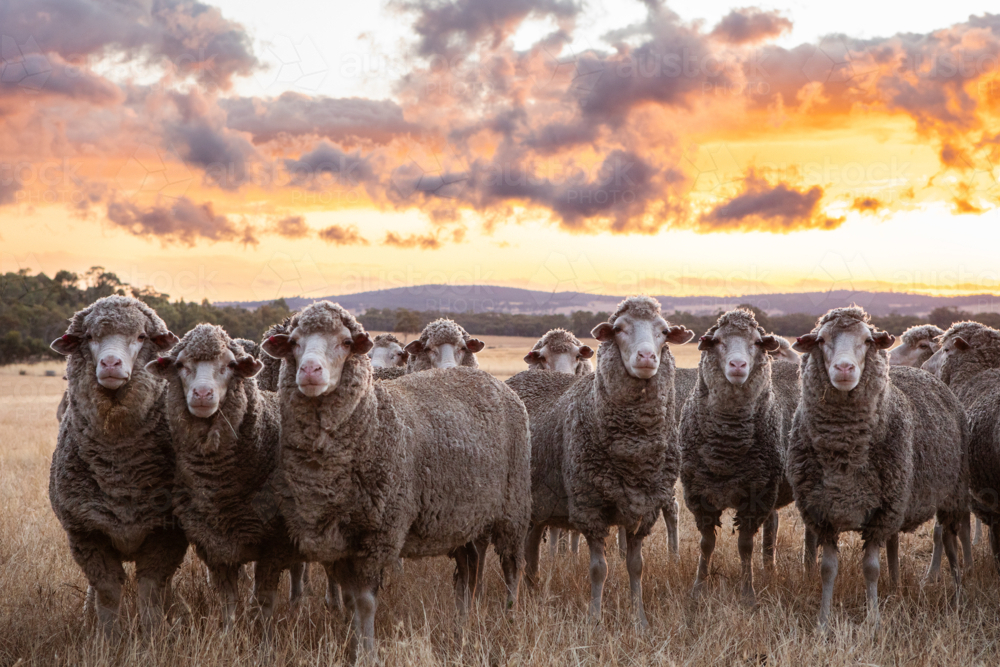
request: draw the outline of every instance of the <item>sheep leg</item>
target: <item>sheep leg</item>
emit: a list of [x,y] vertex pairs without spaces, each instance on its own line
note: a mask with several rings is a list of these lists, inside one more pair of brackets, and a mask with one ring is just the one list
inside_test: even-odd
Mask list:
[[642,580],[643,566],[642,547],[643,537],[633,533],[627,535],[627,547],[626,564],[629,577],[631,597],[636,616],[636,620],[641,630],[645,630],[650,627],[645,613],[642,595]]
[[876,632],[880,626],[880,618],[878,596],[878,582],[880,571],[880,547],[875,541],[865,541],[864,546],[864,551],[862,565],[863,572],[866,584],[866,592],[868,612],[868,622]]
[[267,632],[268,624],[273,616],[278,586],[282,569],[280,565],[271,560],[261,560],[255,562],[253,596],[257,604],[261,618],[265,624],[265,631]]
[[808,526],[805,527],[803,560],[806,576],[812,576],[815,571],[817,556],[817,552],[819,548],[818,543],[818,535]]
[[332,563],[324,563],[323,566],[327,576],[327,591],[325,597],[325,604],[330,611],[345,611],[345,603],[342,596],[341,587],[336,576],[336,566]]
[[[756,606],[756,597],[753,584],[752,556],[754,543],[754,538],[759,524],[751,521],[741,521],[738,533],[738,550],[741,562],[741,594],[744,604],[750,607]],[[764,523],[770,522],[769,517]]]
[[589,611],[592,621],[598,624],[601,622],[601,616],[603,588],[607,577],[608,569],[605,553],[605,537],[597,538],[592,535],[586,535],[588,545],[590,553],[590,566],[589,570],[591,585],[591,599]]
[[306,563],[294,563],[289,567],[290,583],[290,595],[289,602],[292,607],[298,607],[301,601],[303,595],[305,571],[306,571]]
[[981,520],[978,516],[975,519],[975,531],[974,536],[972,539],[972,545],[976,545],[980,542],[982,535],[983,525]]
[[899,557],[898,553],[899,541],[899,536],[897,532],[891,536],[887,541],[886,546],[886,557],[889,573],[889,577],[892,589],[895,590],[899,588]]
[[224,631],[228,632],[232,630],[235,620],[238,597],[238,582],[240,570],[240,566],[234,566],[227,564],[215,564],[209,566],[212,581],[223,603],[223,615]]
[[988,528],[991,551],[994,559],[994,563],[999,573],[1000,573],[1000,521],[993,520],[987,527]]
[[545,527],[534,523],[529,530],[526,539],[525,552],[526,570],[525,574],[529,587],[534,587],[538,584],[539,562],[539,556],[540,546]]
[[628,533],[624,527],[618,526],[618,549],[620,557],[624,560],[627,556]]
[[475,569],[472,572],[472,587],[473,599],[478,603],[483,599],[485,588],[486,560],[487,553],[490,542],[488,537],[484,537],[475,541],[474,546],[476,550],[476,562],[471,566]]
[[118,622],[121,592],[125,579],[125,572],[120,559],[107,538],[89,536],[85,537],[70,533],[69,537],[72,557],[83,571],[88,581],[88,591],[87,598],[92,601],[98,623],[106,639],[115,639],[120,633]]
[[[365,658],[370,658],[374,664],[376,656],[374,648],[374,619],[377,606],[377,599],[375,594],[376,586],[369,583],[357,587],[353,596],[354,611],[352,624],[354,631],[355,642],[360,641],[361,653]],[[357,644],[355,643],[354,655],[357,655]]]
[[83,614],[85,621],[90,619],[91,615],[96,615],[96,591],[94,586],[88,584],[84,602]]
[[820,630],[826,630],[831,610],[834,584],[838,570],[838,550],[836,542],[822,544],[823,551],[820,569],[822,584],[822,591],[818,625]]
[[553,527],[548,528],[549,549],[550,557],[554,558],[556,556],[558,543],[562,532],[559,528]]
[[954,528],[954,524],[950,524],[944,532],[943,540],[944,544],[944,550],[947,556],[949,564],[955,584],[955,591],[954,602],[957,608],[960,599],[961,587],[961,570],[958,558],[958,533]]
[[925,577],[926,581],[937,581],[940,576],[940,569],[942,560],[943,548],[943,529],[940,521],[936,521],[933,531],[933,550],[931,563]]
[[696,598],[700,597],[703,592],[706,581],[708,577],[712,558],[716,544],[716,536],[715,531],[721,512],[710,514],[696,514],[696,523],[701,534],[700,547],[700,554],[696,576],[692,594]]
[[474,591],[476,574],[475,570],[478,557],[475,544],[470,543],[451,551],[449,555],[455,560],[456,568],[454,575],[455,600],[460,624],[464,624],[468,617],[469,607]]
[[575,531],[570,531],[570,550],[573,555],[578,555],[579,551],[580,533]]
[[774,570],[776,559],[775,548],[780,519],[776,510],[772,510],[769,514],[763,525],[762,550],[763,565],[766,573],[770,574]]
[[679,515],[679,502],[675,499],[662,508],[662,513],[667,535],[667,544],[669,553],[675,558],[679,558],[678,519]]
[[966,570],[971,570],[973,563],[972,540],[970,539],[971,529],[971,520],[972,516],[971,513],[963,516],[959,529],[958,535],[963,548],[964,562],[964,566]]
[[515,554],[504,553],[500,555],[501,566],[507,590],[507,609],[512,610],[516,606],[519,592],[520,576],[517,555]]
[[165,617],[165,606],[167,602],[172,577],[183,561],[188,545],[179,528],[154,533],[146,538],[135,560],[136,576],[138,583],[138,613],[144,629],[149,637],[158,630]]

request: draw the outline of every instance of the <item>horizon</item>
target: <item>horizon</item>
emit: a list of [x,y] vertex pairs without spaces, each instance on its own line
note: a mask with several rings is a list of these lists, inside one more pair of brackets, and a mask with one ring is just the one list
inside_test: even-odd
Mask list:
[[84,271],[99,264],[128,282],[192,301],[264,301],[282,297],[336,295],[429,284],[492,285],[555,292],[719,297],[847,290],[949,296],[1000,294],[1000,273],[992,252],[1000,240],[1000,18],[987,2],[962,0],[913,12],[851,0],[832,10],[796,2],[748,5],[732,2],[523,2],[391,0],[365,4],[289,2],[277,7],[213,0],[205,4],[124,5],[115,13],[93,0],[71,21],[62,0],[41,12],[18,0],[3,9],[0,105],[0,271]]

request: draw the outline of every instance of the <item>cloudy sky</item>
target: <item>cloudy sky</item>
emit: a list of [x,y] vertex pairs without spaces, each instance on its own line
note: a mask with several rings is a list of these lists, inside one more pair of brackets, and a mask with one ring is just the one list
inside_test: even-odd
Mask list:
[[304,2],[133,0],[0,0],[0,270],[82,271],[100,264],[134,284],[150,284],[176,298],[221,300],[333,294],[428,283],[480,283],[606,293],[735,294],[851,288],[944,293],[1000,291],[1000,18],[985,1],[933,3],[797,2],[750,6],[717,1],[419,0]]

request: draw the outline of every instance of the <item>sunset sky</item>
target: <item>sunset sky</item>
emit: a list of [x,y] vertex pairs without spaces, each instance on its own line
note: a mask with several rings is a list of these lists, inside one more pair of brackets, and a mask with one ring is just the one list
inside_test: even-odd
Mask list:
[[714,1],[528,0],[214,1],[210,4],[172,0],[0,0],[0,271],[108,268],[127,281],[191,300],[258,300],[297,295],[318,296],[429,283],[490,284],[611,294],[726,295],[846,288],[939,293],[1000,292],[1000,15],[987,12],[995,3],[788,2],[753,6]]

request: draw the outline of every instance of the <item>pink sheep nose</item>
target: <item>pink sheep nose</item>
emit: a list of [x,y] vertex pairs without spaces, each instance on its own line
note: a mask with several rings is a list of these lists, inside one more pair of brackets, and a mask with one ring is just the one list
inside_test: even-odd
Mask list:
[[746,371],[748,363],[744,360],[734,359],[728,362],[729,369],[732,371]]
[[855,370],[855,364],[848,362],[841,362],[834,365],[834,370],[844,374],[851,373]]
[[204,400],[209,400],[213,398],[214,394],[214,390],[211,388],[194,388],[192,393],[195,399]]
[[114,369],[122,367],[122,360],[115,356],[109,355],[104,357],[100,361],[100,367],[103,369]]
[[637,353],[637,365],[651,367],[656,365],[657,357],[655,353],[641,351]]
[[299,373],[306,378],[321,377],[322,373],[322,367],[317,362],[304,362],[299,369]]

